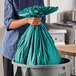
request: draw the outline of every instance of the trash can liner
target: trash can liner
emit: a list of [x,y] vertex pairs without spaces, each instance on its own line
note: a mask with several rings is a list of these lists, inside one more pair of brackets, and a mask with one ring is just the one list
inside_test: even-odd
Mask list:
[[[55,45],[53,40],[45,26],[44,26],[42,22],[41,23],[40,25],[36,25],[36,26],[30,24],[30,25],[21,37],[18,42],[16,46],[15,58],[15,62],[23,64],[32,65],[51,65],[58,64],[62,63],[62,60],[60,55]],[[38,17],[42,18],[44,16],[54,12],[59,9],[57,8],[59,7],[53,7],[49,6],[47,7],[41,6],[32,6],[34,7],[29,7],[24,9],[20,12],[18,14],[19,16],[26,17]]]

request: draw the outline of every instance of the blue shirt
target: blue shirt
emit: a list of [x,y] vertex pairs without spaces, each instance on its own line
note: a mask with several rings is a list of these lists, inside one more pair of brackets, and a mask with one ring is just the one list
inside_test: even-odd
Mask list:
[[[11,21],[20,19],[23,17],[19,17],[18,14],[19,12],[25,8],[30,7],[36,5],[44,5],[44,1],[42,0],[5,0],[5,6],[4,15],[4,19],[5,33],[4,38],[2,43],[1,48],[0,50],[3,56],[11,60],[14,59],[16,45],[18,41],[21,36],[25,31],[29,25],[30,24],[27,24],[18,28],[9,30],[8,27],[10,25]],[[43,23],[45,23],[45,17],[43,17],[42,20]]]

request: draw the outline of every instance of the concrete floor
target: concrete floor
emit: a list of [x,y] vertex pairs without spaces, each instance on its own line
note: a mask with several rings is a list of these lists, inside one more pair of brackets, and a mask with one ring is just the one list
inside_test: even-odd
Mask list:
[[[4,76],[3,73],[3,64],[2,59],[2,55],[0,53],[0,76]],[[4,31],[5,31],[3,26],[1,29],[0,27],[0,47],[3,39],[4,33]]]
[[2,55],[0,53],[0,76],[3,76],[3,66],[2,59]]

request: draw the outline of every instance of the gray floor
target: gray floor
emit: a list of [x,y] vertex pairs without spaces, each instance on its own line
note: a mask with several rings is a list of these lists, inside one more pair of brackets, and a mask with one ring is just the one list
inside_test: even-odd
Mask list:
[[0,53],[0,76],[3,76],[3,68],[2,59],[2,55]]
[[[2,59],[2,55],[0,53],[0,76],[3,76],[3,68]],[[3,39],[4,33],[4,28],[2,28],[4,27],[0,28],[0,47]]]

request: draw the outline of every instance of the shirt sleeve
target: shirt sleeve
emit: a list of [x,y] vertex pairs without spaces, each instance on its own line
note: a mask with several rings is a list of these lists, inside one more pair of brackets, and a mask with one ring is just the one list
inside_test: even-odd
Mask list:
[[4,25],[7,31],[9,30],[8,27],[10,25],[11,21],[13,21],[15,19],[14,14],[15,13],[14,10],[12,2],[12,0],[5,0],[4,13]]
[[40,0],[40,5],[45,6],[44,4],[44,0]]

